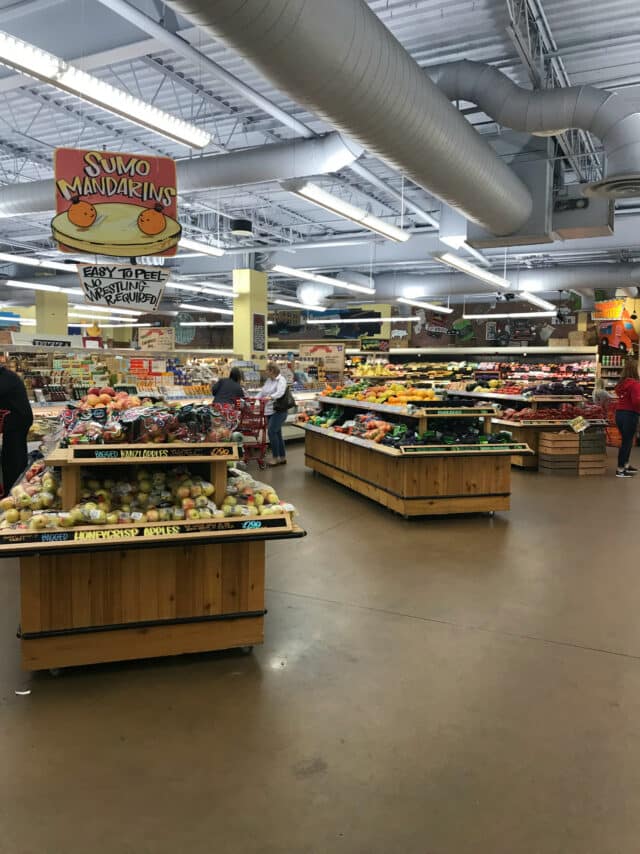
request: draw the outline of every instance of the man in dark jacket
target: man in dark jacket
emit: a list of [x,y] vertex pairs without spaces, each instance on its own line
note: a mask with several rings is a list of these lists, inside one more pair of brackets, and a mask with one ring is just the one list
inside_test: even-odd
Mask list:
[[10,412],[5,418],[3,431],[1,461],[3,489],[6,495],[26,469],[28,461],[27,440],[28,431],[33,422],[33,416],[25,386],[21,378],[13,371],[4,366],[0,366],[0,409]]

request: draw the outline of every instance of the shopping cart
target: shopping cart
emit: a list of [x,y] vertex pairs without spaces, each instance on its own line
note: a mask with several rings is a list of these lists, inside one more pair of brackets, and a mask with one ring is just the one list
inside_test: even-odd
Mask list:
[[246,398],[238,400],[238,405],[240,416],[237,430],[243,435],[243,458],[245,462],[256,460],[260,469],[264,469],[266,465],[265,455],[268,447],[267,426],[267,417],[265,413],[266,400],[258,398]]
[[[4,427],[4,423],[5,419],[10,413],[8,410],[4,410],[0,409],[0,436],[2,435]],[[1,475],[0,477],[0,498],[4,497],[4,485],[1,481]]]

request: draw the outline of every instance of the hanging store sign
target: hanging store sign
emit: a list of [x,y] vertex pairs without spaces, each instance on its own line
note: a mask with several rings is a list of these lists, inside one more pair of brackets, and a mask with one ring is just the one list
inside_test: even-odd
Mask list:
[[163,293],[165,284],[170,277],[171,271],[162,267],[98,264],[86,264],[77,266],[81,284],[86,300],[90,304],[115,308],[121,307],[136,308],[146,311],[153,312],[158,310]]
[[173,350],[175,347],[175,329],[172,327],[154,327],[150,328],[142,328],[138,330],[138,343],[141,350],[155,350],[159,351],[168,350]]
[[264,314],[253,313],[253,351],[255,352],[262,353],[266,351],[266,318]]
[[59,148],[54,152],[54,174],[56,189],[56,214],[51,224],[53,236],[61,250],[129,258],[158,255],[175,256],[182,229],[177,220],[177,182],[175,162],[171,158],[146,156],[90,150]]
[[389,339],[369,337],[362,337],[360,340],[360,349],[363,351],[372,351],[387,352],[390,347]]
[[311,358],[322,362],[322,367],[329,372],[344,372],[345,350],[344,344],[300,344],[299,352],[300,358]]

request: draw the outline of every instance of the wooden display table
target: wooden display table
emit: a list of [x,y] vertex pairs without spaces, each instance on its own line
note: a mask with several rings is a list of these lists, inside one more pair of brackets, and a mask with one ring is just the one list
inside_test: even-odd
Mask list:
[[405,516],[436,515],[510,510],[511,474],[511,456],[514,452],[527,453],[526,445],[416,446],[412,448],[395,449],[305,424],[305,463],[311,469]]
[[[3,531],[0,537],[0,557],[20,558],[21,617],[20,626],[22,665],[26,670],[55,669],[67,666],[242,647],[264,642],[265,541],[304,536],[304,531],[294,525],[288,512],[276,515],[257,517],[241,516],[176,522],[126,523],[114,526],[87,526],[38,531]],[[188,462],[208,465],[218,502],[226,490],[226,462],[237,458],[237,446],[212,444],[79,446],[54,451],[46,462],[62,469],[63,508],[70,509],[78,495],[81,466]]]

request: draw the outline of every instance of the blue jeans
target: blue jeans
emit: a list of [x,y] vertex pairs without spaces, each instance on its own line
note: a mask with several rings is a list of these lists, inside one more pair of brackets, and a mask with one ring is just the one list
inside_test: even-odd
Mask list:
[[272,454],[274,458],[284,459],[286,456],[285,446],[282,434],[282,427],[287,417],[287,411],[275,412],[268,417],[268,436]]
[[639,415],[633,411],[623,410],[616,411],[616,424],[622,436],[622,442],[619,450],[618,459],[618,468],[621,469],[628,465],[633,444],[638,427],[639,419]]

